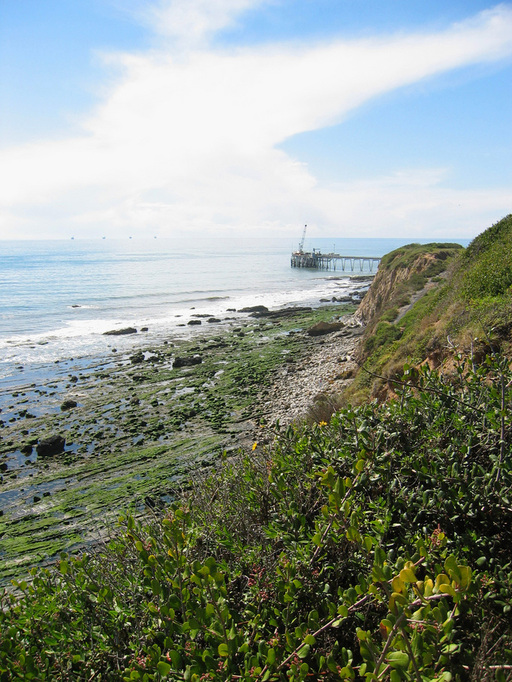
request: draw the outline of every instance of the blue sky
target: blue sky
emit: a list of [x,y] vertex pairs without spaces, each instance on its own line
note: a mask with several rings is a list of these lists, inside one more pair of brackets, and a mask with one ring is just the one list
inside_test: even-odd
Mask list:
[[471,238],[512,210],[512,3],[379,0],[0,0],[0,238],[54,238],[144,235],[296,236],[306,222],[311,237]]

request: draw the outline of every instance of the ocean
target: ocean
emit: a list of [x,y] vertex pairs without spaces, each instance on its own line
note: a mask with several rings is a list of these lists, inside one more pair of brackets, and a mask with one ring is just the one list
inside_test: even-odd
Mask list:
[[[48,371],[51,364],[70,358],[92,358],[108,355],[114,346],[122,350],[167,339],[171,336],[189,336],[205,329],[206,319],[200,327],[187,325],[191,319],[236,317],[240,308],[262,304],[272,309],[290,305],[318,305],[320,301],[348,293],[360,285],[350,278],[354,275],[369,274],[368,268],[333,272],[291,268],[289,254],[299,246],[287,239],[262,240],[212,239],[191,243],[177,243],[171,239],[127,239],[117,240],[0,241],[0,390],[12,389],[21,368]],[[323,253],[334,252],[349,256],[380,256],[411,241],[406,239],[331,239],[306,239],[304,250],[320,249]],[[104,332],[130,326],[148,331],[128,336],[105,336]],[[467,246],[468,240],[457,240]]]

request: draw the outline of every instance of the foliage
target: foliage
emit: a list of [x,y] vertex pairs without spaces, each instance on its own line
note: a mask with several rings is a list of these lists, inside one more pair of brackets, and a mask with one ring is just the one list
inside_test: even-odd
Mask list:
[[401,336],[401,332],[400,328],[386,321],[380,321],[376,327],[374,333],[366,339],[364,344],[366,352],[370,353],[379,347],[390,344]]
[[457,252],[462,250],[462,245],[454,243],[438,243],[420,244],[415,243],[403,246],[387,254],[382,258],[380,267],[393,270],[393,269],[409,267],[420,257],[428,254],[432,257],[430,266],[432,269],[427,276],[432,276],[442,271],[436,261],[444,261],[450,258]]
[[461,277],[461,288],[465,297],[469,299],[489,296],[494,297],[505,294],[512,286],[512,252],[510,245],[512,238],[512,214],[511,214],[487,230],[472,241],[464,254]]
[[[453,245],[434,244],[422,246],[413,244],[390,253],[382,261],[385,271],[409,268],[408,276],[395,283],[385,300],[380,300],[373,317],[368,321],[359,360],[380,375],[386,377],[393,373],[392,368],[407,361],[419,364],[428,359],[436,364],[453,351],[454,345],[478,356],[497,350],[510,351],[510,332],[512,325],[512,214],[483,232],[465,249],[455,249]],[[348,393],[352,400],[386,395],[387,389],[382,381],[369,382],[365,375],[360,373]],[[404,304],[404,293],[410,294],[422,287],[429,280],[430,286],[422,291],[419,299],[399,316],[395,315],[396,306]],[[395,323],[395,333],[383,326],[384,322]],[[436,276],[444,270],[446,274],[441,278]]]
[[0,618],[0,680],[383,680],[503,680],[512,661],[511,606],[512,590],[512,478],[510,412],[512,373],[505,359],[488,355],[479,367],[459,356],[454,381],[428,369],[405,366],[394,401],[340,410],[329,423],[278,430],[273,447],[268,450],[255,443],[252,452],[237,460],[225,459],[216,473],[198,484],[169,509],[165,516],[144,527],[129,515],[121,521],[121,534],[98,551],[77,556],[62,556],[55,569],[34,570],[30,581],[15,582],[16,595],[4,595]]

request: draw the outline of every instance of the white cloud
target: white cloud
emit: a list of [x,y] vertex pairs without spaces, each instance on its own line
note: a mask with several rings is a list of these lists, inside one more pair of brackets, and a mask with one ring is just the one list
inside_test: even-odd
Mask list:
[[[8,227],[14,219],[28,234],[38,212],[56,229],[107,232],[143,230],[165,234],[179,226],[197,230],[240,229],[297,225],[316,216],[326,232],[336,229],[341,217],[359,233],[365,224],[373,235],[378,227],[385,234],[425,229],[428,216],[440,224],[442,212],[456,222],[461,214],[466,221],[510,204],[510,191],[462,192],[446,189],[443,176],[419,170],[347,185],[320,187],[307,168],[276,148],[286,138],[341,121],[348,112],[380,94],[462,66],[501,59],[512,54],[512,8],[502,5],[436,34],[402,35],[308,46],[279,45],[224,51],[205,46],[185,53],[168,48],[143,54],[115,56],[121,72],[95,111],[84,122],[81,138],[43,142],[1,152],[1,205],[7,210],[0,224],[0,236],[11,236]],[[153,9],[153,18],[168,37],[192,34],[197,43],[235,20],[238,13],[260,3],[249,0],[184,0],[160,4]]]
[[162,0],[145,12],[146,19],[152,26],[155,32],[170,38],[177,39],[185,46],[195,45],[207,39],[217,31],[234,25],[239,14],[265,4],[269,4],[269,0],[175,0],[171,2]]

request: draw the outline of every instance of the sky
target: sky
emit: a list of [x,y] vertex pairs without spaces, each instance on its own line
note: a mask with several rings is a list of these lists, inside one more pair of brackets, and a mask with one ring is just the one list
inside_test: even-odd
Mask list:
[[173,0],[0,0],[0,239],[154,237],[297,237],[307,223],[309,237],[392,237],[439,240],[472,238],[512,211],[512,2],[495,4],[481,0]]

